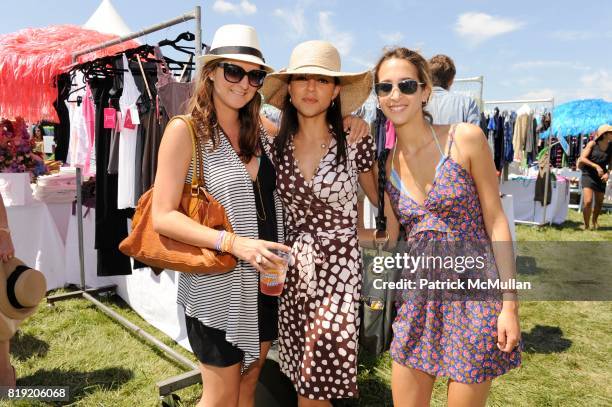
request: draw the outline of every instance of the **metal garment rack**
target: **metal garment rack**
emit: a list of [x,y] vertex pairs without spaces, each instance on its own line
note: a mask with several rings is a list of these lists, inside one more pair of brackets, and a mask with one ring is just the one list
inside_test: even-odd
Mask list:
[[[552,127],[554,104],[554,98],[548,98],[546,99],[529,99],[507,100],[503,100],[487,101],[483,102],[483,105],[519,104],[538,104],[549,103],[551,106],[551,127]],[[543,205],[543,218],[541,222],[531,221],[525,221],[515,220],[515,223],[527,224],[537,226],[542,226],[546,224],[547,207],[551,204],[548,205]],[[550,161],[550,154],[546,172],[545,179],[544,202],[548,195],[551,166]],[[548,136],[548,143],[549,155],[552,145],[552,137]],[[548,223],[552,226],[552,219]],[[535,215],[535,209],[534,211],[534,217]]]
[[[81,286],[80,290],[47,298],[48,304],[52,306],[55,302],[73,298],[82,297],[93,303],[99,309],[108,316],[151,345],[159,349],[172,360],[189,370],[188,372],[167,379],[157,383],[160,398],[175,391],[201,382],[201,377],[197,365],[191,360],[175,351],[171,348],[96,299],[92,294],[104,292],[115,291],[116,286],[112,285],[96,288],[90,288],[86,287],[85,274],[82,205],[82,192],[81,188],[82,176],[81,169],[76,167],[77,199],[76,211],[78,232],[79,261]],[[198,72],[198,56],[202,55],[201,22],[201,6],[196,6],[193,11],[170,20],[139,31],[72,54],[73,65],[79,56],[83,55],[134,39],[190,20],[195,20],[195,40],[196,72]]]
[[482,110],[484,106],[483,94],[484,82],[484,76],[480,76],[469,78],[462,78],[456,79],[452,82],[455,83],[464,83],[475,82],[480,83],[479,98],[478,100],[479,104],[479,108]]

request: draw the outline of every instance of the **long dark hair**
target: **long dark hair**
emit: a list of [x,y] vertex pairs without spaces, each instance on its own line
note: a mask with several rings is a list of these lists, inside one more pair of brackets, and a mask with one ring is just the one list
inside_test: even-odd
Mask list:
[[[188,112],[191,114],[193,121],[196,127],[198,136],[205,142],[211,138],[213,142],[213,149],[215,149],[219,142],[218,138],[215,134],[215,128],[219,125],[214,107],[213,98],[213,84],[208,76],[225,60],[215,60],[203,67],[197,83],[195,91],[189,102]],[[259,137],[260,123],[259,112],[262,99],[260,93],[256,92],[252,100],[239,110],[239,116],[240,126],[239,137],[240,159],[244,162],[248,162],[255,155],[260,142]]]
[[[289,93],[287,93],[282,108],[281,122],[278,134],[275,138],[275,152],[277,157],[282,157],[290,138],[294,136],[298,130],[298,114],[297,110],[291,101]],[[343,130],[343,120],[341,111],[340,93],[333,101],[326,111],[326,122],[331,126],[332,134],[336,141],[337,147],[336,164],[343,163],[346,159],[346,136]],[[340,84],[338,78],[334,78],[336,85]],[[291,76],[288,81],[291,82]]]

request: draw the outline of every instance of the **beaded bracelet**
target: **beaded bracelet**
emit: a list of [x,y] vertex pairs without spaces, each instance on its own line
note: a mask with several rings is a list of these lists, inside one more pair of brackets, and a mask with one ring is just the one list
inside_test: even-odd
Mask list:
[[227,252],[231,252],[233,248],[235,240],[236,240],[237,236],[237,235],[232,233],[229,241],[228,248]]
[[221,244],[221,248],[222,252],[229,252],[233,246],[233,242],[235,238],[235,234],[229,232],[225,234]]
[[219,233],[217,240],[215,244],[215,250],[220,251],[221,249],[221,244],[223,240],[224,234],[225,236],[226,232],[227,231],[223,230]]

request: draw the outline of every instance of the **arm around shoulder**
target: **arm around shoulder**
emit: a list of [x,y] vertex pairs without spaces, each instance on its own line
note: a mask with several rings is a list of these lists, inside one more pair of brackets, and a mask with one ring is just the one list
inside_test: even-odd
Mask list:
[[265,116],[264,115],[260,115],[260,119],[263,126],[268,136],[273,137],[275,137],[278,133],[278,127],[269,119]]

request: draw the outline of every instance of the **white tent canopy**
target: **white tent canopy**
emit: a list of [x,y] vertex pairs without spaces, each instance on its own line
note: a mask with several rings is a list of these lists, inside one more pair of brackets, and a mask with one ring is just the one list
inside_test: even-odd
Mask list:
[[102,1],[98,8],[83,26],[85,28],[97,31],[103,33],[116,35],[121,37],[132,33],[133,32],[128,26],[112,4],[110,0],[102,0]]

